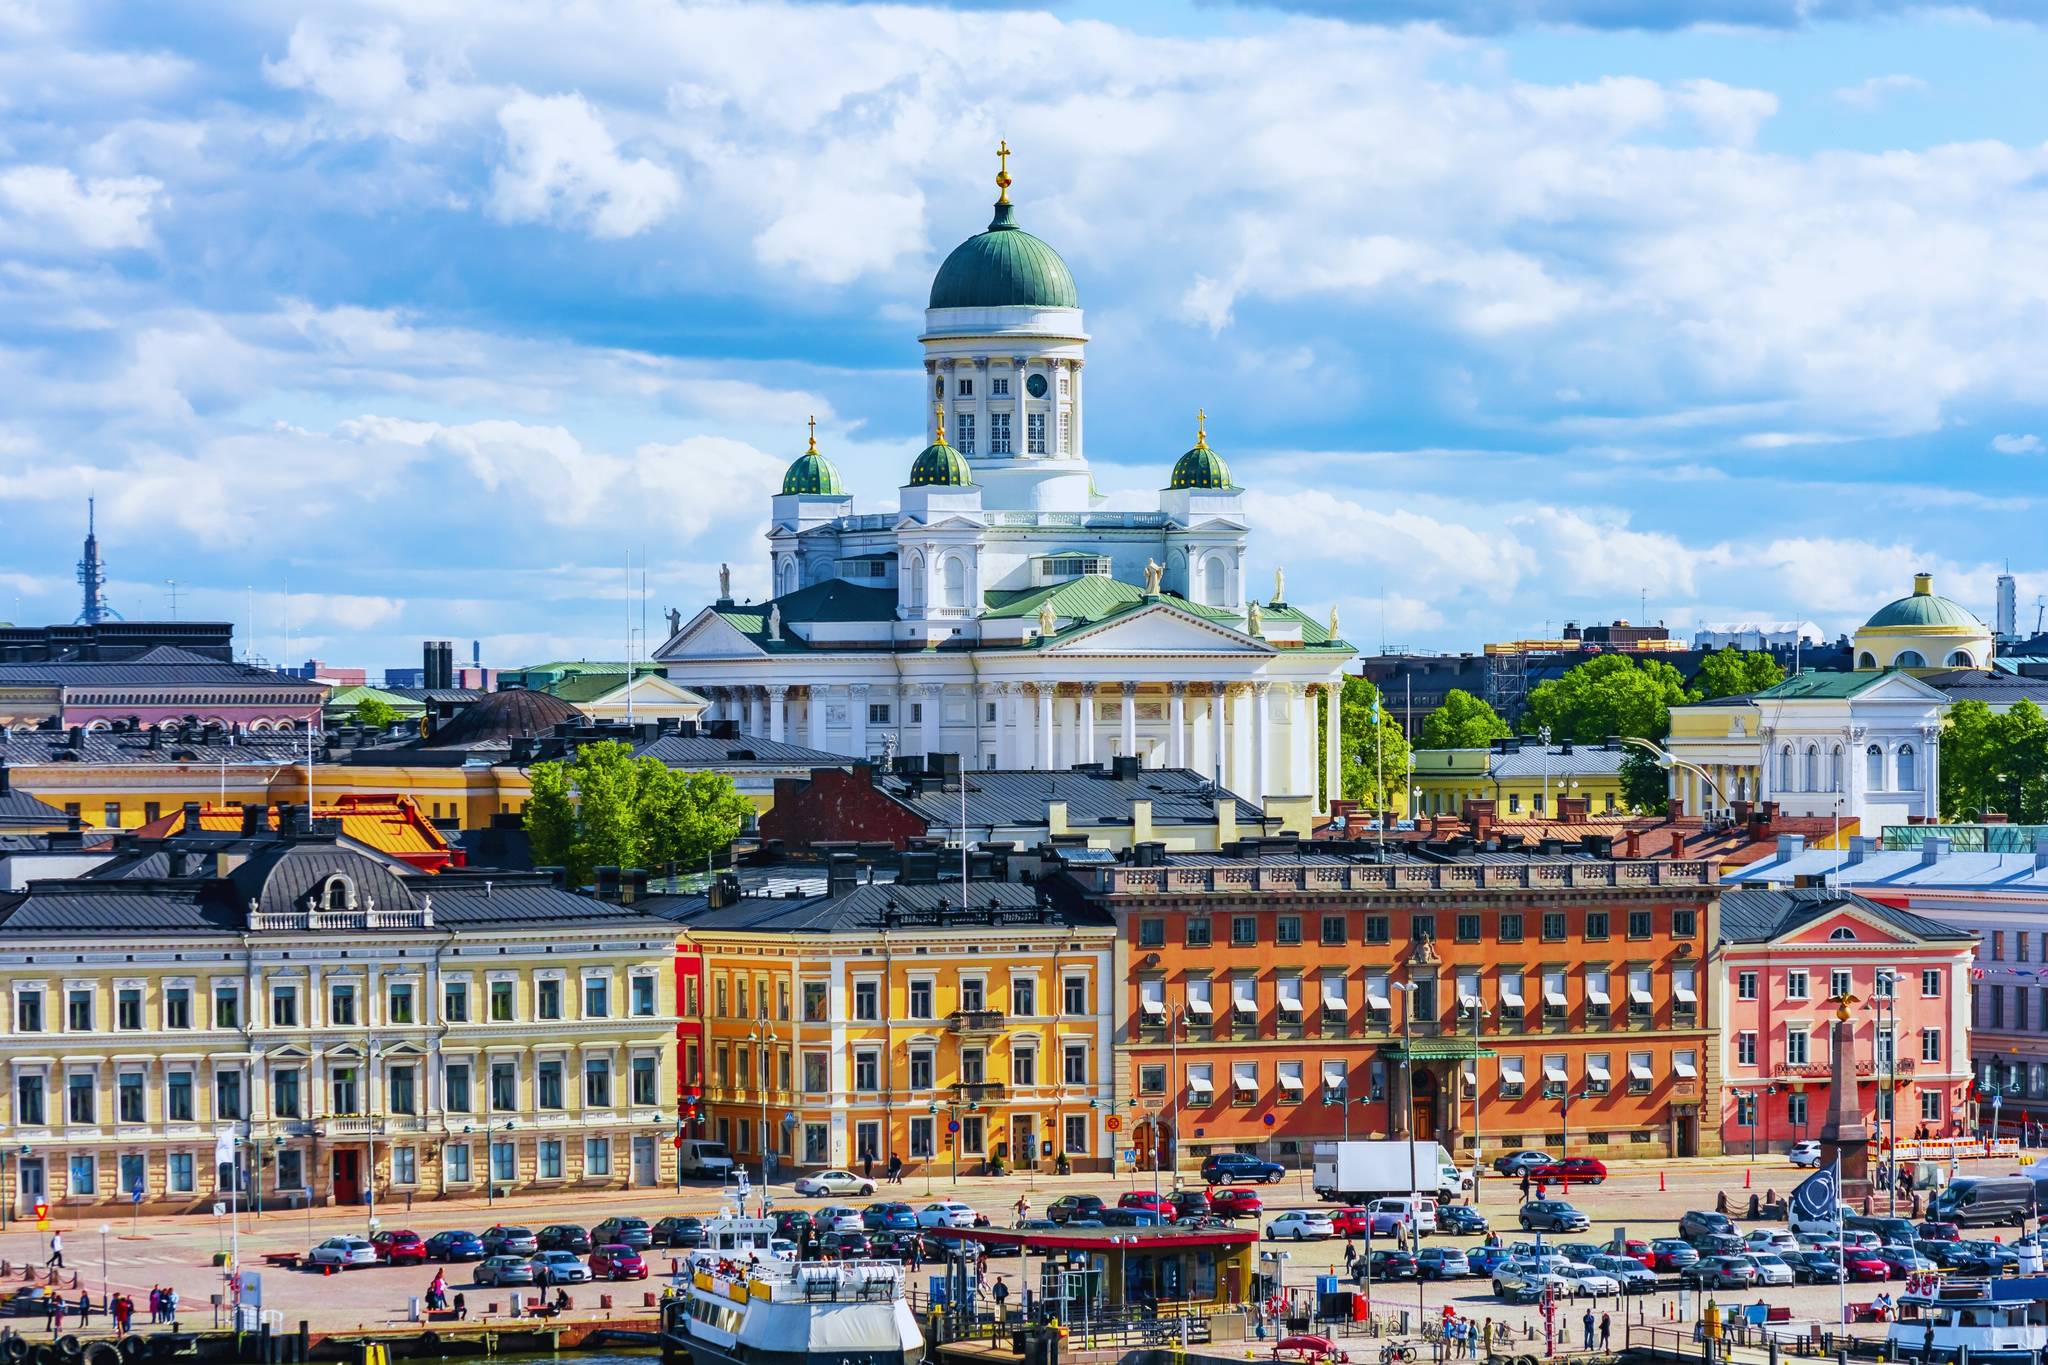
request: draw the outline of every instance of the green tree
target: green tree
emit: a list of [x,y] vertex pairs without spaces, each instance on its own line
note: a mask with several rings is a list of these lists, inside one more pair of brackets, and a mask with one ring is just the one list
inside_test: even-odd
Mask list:
[[1447,693],[1441,706],[1427,716],[1422,727],[1419,747],[1426,749],[1452,749],[1485,747],[1494,739],[1511,737],[1513,730],[1488,702],[1461,689],[1452,689]]
[[536,764],[528,771],[532,792],[524,814],[536,865],[563,865],[572,885],[587,883],[599,866],[643,867],[673,862],[694,866],[737,836],[752,808],[726,775],[709,772],[685,773],[648,756],[634,757],[630,746],[616,740],[580,746],[572,762],[549,761]]
[[1747,694],[1764,689],[1784,680],[1786,675],[1782,666],[1768,653],[1722,649],[1706,653],[1693,680],[1694,691],[1698,699],[1707,700]]
[[1667,772],[1649,752],[1630,746],[1623,755],[1618,774],[1625,802],[1631,809],[1654,815],[1662,815],[1668,812],[1669,781]]
[[2000,811],[2017,823],[2040,823],[2048,819],[2048,719],[2032,701],[2021,701],[2001,715],[1979,701],[1965,700],[1952,705],[1941,741],[1941,806],[1950,819],[1974,819],[1989,811]]
[[1407,791],[1412,767],[1409,743],[1397,722],[1381,703],[1381,694],[1375,685],[1360,676],[1345,677],[1341,700],[1342,796],[1361,802],[1366,809],[1380,813],[1401,808],[1401,795]]
[[387,729],[400,719],[400,711],[377,696],[366,696],[357,703],[352,716],[354,724],[379,730]]
[[1611,735],[1660,739],[1669,731],[1669,707],[1699,698],[1688,691],[1676,669],[1666,661],[1620,654],[1602,654],[1530,689],[1522,726],[1525,733],[1548,727],[1552,741],[1597,742]]

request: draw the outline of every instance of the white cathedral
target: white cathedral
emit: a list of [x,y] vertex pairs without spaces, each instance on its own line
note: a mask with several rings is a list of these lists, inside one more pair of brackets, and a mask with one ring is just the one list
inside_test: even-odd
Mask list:
[[923,332],[928,444],[911,465],[897,512],[857,515],[838,471],[811,440],[773,499],[769,547],[775,596],[763,603],[735,603],[723,573],[719,599],[676,627],[655,654],[673,680],[712,700],[711,719],[733,719],[746,734],[851,756],[953,753],[968,767],[1043,770],[1136,755],[1146,767],[1191,767],[1302,831],[1340,787],[1336,696],[1353,650],[1326,624],[1287,604],[1279,573],[1270,600],[1257,601],[1249,583],[1242,495],[1198,420],[1196,443],[1173,464],[1155,512],[1104,511],[1084,454],[1084,320],[1072,274],[1054,248],[1019,227],[1004,168],[992,222],[949,254],[932,283]]

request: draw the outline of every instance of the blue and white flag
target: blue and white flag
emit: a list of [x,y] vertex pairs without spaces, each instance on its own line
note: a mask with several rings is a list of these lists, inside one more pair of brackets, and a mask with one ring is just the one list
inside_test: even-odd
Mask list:
[[1812,1220],[1833,1220],[1837,1215],[1840,1191],[1839,1161],[1815,1171],[1792,1190],[1790,1197],[1792,1209],[1796,1215]]

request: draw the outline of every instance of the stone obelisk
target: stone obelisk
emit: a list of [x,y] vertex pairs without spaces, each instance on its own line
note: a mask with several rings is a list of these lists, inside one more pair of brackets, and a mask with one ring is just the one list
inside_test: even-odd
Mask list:
[[1858,1099],[1855,1032],[1850,1010],[1857,997],[1847,994],[1838,998],[1836,1019],[1832,1027],[1830,1088],[1826,1116],[1819,1134],[1823,1163],[1839,1163],[1840,1197],[1845,1204],[1870,1193],[1868,1131]]

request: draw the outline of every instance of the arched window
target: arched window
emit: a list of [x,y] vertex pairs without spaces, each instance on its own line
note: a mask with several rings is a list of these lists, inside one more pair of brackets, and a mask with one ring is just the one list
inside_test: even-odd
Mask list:
[[1884,760],[1882,748],[1878,745],[1873,743],[1866,748],[1866,775],[1865,784],[1868,791],[1881,791],[1886,789],[1884,779]]
[[1960,668],[1973,668],[1977,666],[1973,656],[1966,650],[1956,650],[1949,655],[1946,661],[1949,666]]
[[1866,651],[1859,654],[1856,667],[1861,670],[1875,670],[1878,666],[1872,653]]
[[795,591],[797,586],[797,572],[795,562],[786,558],[779,567],[777,576],[776,595],[781,596]]
[[1844,782],[1844,747],[1838,743],[1831,748],[1830,775],[1830,790],[1834,792],[1842,792]]
[[1203,601],[1206,606],[1225,606],[1225,567],[1221,556],[1211,556],[1205,561],[1204,570]]
[[1810,791],[1820,791],[1820,754],[1817,744],[1809,744],[1805,752],[1805,790]]
[[1903,650],[1896,655],[1893,662],[1895,667],[1902,669],[1925,668],[1925,657],[1915,650]]
[[1842,926],[1832,930],[1828,940],[1836,942],[1853,941],[1857,938],[1853,928]]
[[944,564],[944,583],[945,605],[951,608],[964,608],[966,604],[966,567],[963,559],[956,555],[947,557]]
[[1904,743],[1898,748],[1896,760],[1898,790],[1911,791],[1917,789],[1916,753],[1911,743]]
[[922,609],[925,603],[924,563],[920,555],[913,554],[906,565],[905,574],[908,604],[911,609]]
[[347,877],[337,874],[328,878],[322,887],[321,908],[331,911],[344,911],[350,909],[354,901],[354,887]]
[[1794,762],[1792,749],[1788,743],[1781,748],[1779,766],[1778,785],[1781,790],[1788,791],[1793,790]]

